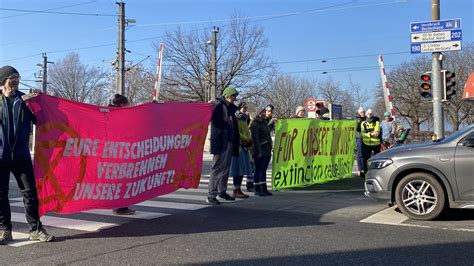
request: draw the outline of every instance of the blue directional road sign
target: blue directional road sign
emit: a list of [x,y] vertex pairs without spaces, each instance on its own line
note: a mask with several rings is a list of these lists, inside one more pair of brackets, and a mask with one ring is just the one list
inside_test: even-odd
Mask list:
[[413,33],[419,32],[436,31],[444,30],[459,29],[461,28],[461,19],[449,19],[447,20],[430,21],[422,22],[415,22],[410,24],[410,32]]

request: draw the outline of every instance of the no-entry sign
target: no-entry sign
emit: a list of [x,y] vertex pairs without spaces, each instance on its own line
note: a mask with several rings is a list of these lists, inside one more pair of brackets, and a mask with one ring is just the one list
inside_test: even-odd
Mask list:
[[314,112],[315,111],[317,107],[316,106],[316,101],[317,103],[316,99],[312,98],[308,98],[306,101],[306,110],[310,112]]

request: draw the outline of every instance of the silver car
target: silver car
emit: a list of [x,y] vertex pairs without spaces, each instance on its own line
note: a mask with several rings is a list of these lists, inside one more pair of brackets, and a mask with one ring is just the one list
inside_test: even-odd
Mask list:
[[369,197],[392,204],[396,204],[403,214],[412,219],[429,220],[436,218],[445,208],[474,208],[474,125],[470,125],[445,138],[432,142],[399,146],[375,155],[368,161],[369,167],[365,182],[365,194]]

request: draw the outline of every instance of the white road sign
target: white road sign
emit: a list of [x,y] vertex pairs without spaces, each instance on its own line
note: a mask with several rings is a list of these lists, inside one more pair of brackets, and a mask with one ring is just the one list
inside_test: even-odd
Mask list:
[[461,50],[461,41],[451,41],[449,42],[429,43],[421,43],[421,52],[433,52],[452,51],[456,51]]
[[459,30],[455,31],[446,31],[432,32],[412,33],[411,36],[411,42],[413,43],[432,42],[439,41],[443,41],[460,40],[463,33]]

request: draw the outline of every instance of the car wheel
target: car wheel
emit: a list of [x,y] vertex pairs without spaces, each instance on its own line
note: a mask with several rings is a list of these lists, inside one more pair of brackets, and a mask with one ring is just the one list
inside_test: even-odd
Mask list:
[[413,173],[403,178],[396,187],[395,196],[395,201],[402,213],[410,218],[420,220],[431,220],[435,218],[444,210],[446,203],[446,197],[441,185],[432,174],[425,173]]

